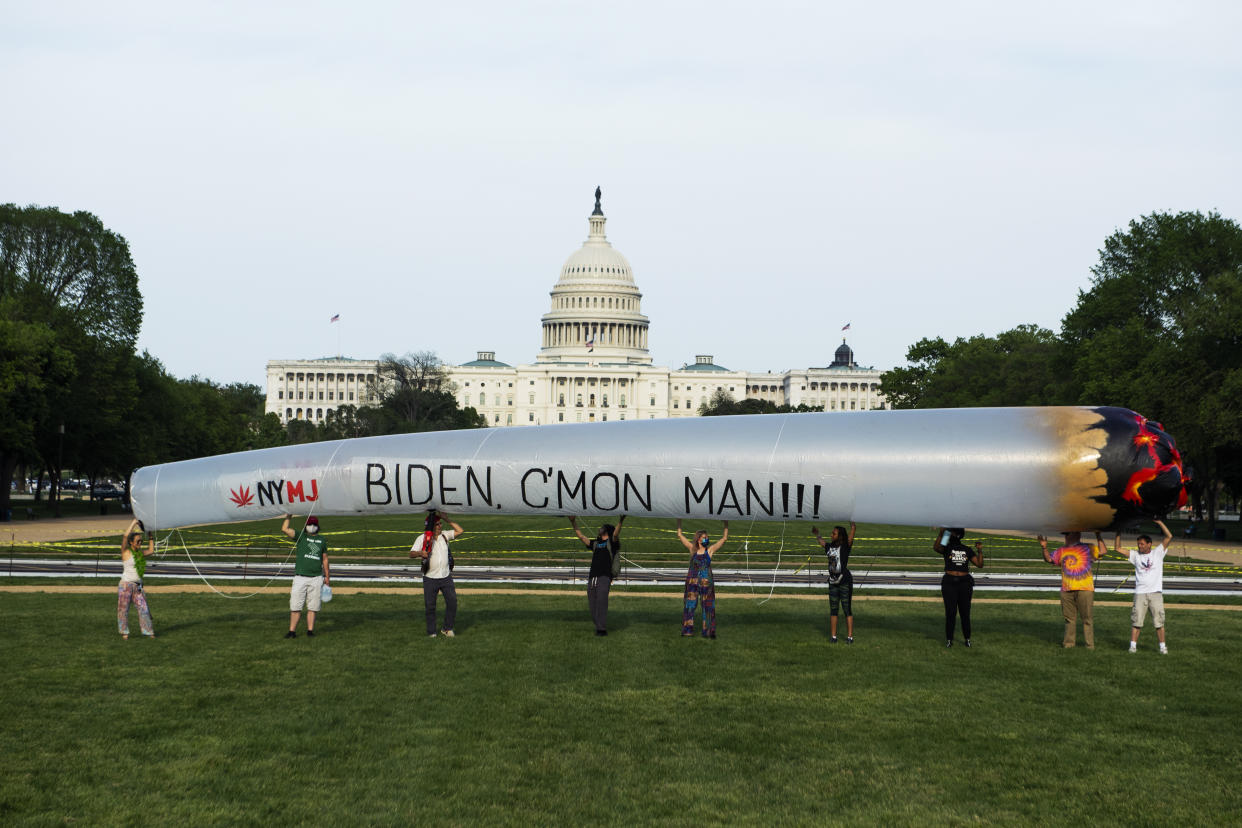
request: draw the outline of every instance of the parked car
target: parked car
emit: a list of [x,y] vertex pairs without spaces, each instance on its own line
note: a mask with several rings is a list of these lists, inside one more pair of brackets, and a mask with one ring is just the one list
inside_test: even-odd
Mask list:
[[103,484],[95,488],[91,495],[92,500],[122,499],[124,496],[124,491],[116,486],[111,484]]

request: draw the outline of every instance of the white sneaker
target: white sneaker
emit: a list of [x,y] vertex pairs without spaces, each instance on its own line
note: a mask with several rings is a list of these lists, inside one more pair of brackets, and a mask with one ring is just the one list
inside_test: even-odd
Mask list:
[[436,633],[432,633],[427,637],[432,638],[438,637]]
[[1160,654],[1167,655],[1168,651],[1167,647],[1163,646],[1159,649]]
[[453,630],[444,630],[443,635],[447,637],[455,637],[455,634]]
[[1136,654],[1137,650],[1136,646],[1130,646],[1128,650],[1129,654]]

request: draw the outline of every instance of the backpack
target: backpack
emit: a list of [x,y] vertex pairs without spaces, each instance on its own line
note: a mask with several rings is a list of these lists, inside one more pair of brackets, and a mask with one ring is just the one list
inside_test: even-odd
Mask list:
[[611,575],[612,579],[616,579],[620,575],[622,567],[622,559],[620,553],[620,541],[612,541],[611,546],[612,557],[611,558]]

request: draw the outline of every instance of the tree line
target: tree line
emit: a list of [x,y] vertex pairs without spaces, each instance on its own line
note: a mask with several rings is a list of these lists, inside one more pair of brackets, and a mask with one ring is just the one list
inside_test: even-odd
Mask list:
[[1106,239],[1087,290],[1080,291],[1075,305],[1065,314],[1058,332],[1026,324],[997,335],[923,339],[908,348],[906,366],[883,373],[880,388],[894,408],[934,408],[1045,405],[1114,405],[1130,408],[1162,424],[1175,439],[1192,476],[1190,490],[1196,513],[1214,523],[1221,494],[1236,503],[1242,493],[1242,227],[1214,212],[1158,212],[1135,220]]
[[49,497],[57,499],[65,468],[94,482],[114,476],[127,482],[133,470],[140,466],[313,440],[485,425],[474,409],[459,410],[439,360],[431,353],[383,357],[380,366],[380,401],[375,407],[343,408],[322,425],[297,420],[284,427],[276,414],[265,413],[265,393],[259,386],[244,383],[220,384],[196,376],[185,380],[171,376],[155,356],[135,349],[143,308],[137,273],[126,240],[88,212],[64,213],[53,207],[0,205],[0,482],[0,515],[8,515],[11,503],[10,481],[34,478],[39,497],[46,479]]

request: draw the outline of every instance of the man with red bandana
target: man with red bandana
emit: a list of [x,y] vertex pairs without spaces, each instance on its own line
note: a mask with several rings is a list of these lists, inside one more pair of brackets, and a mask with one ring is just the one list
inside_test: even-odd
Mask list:
[[1082,617],[1083,636],[1087,649],[1094,649],[1093,609],[1094,586],[1093,563],[1104,555],[1106,548],[1100,534],[1096,531],[1096,544],[1090,545],[1081,542],[1081,532],[1065,532],[1065,545],[1049,553],[1046,539],[1042,534],[1038,536],[1045,561],[1060,568],[1062,576],[1061,589],[1061,604],[1066,625],[1062,647],[1071,648],[1076,646],[1078,616]]

